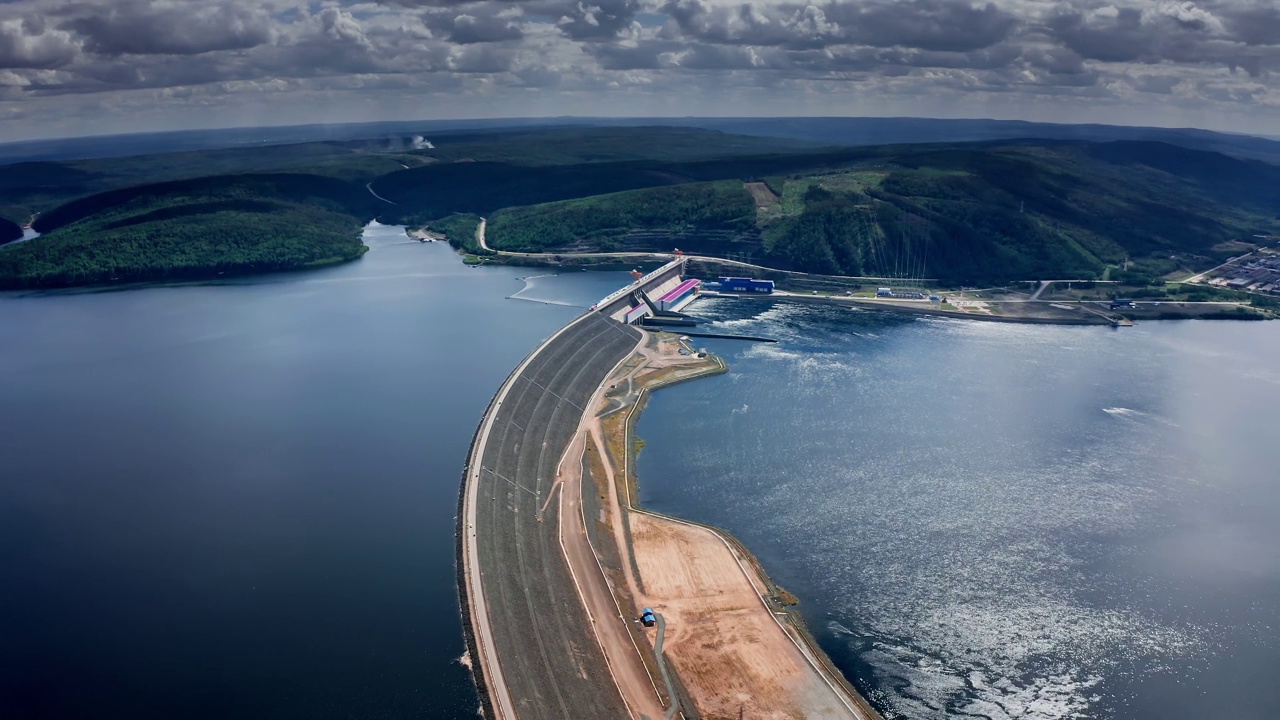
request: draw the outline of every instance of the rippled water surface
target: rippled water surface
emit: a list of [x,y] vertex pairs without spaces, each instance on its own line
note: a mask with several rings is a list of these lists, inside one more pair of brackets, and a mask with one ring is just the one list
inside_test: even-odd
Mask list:
[[653,508],[727,527],[757,553],[776,580],[803,598],[802,611],[829,654],[889,718],[1157,718],[1206,717],[1264,720],[1280,713],[1280,437],[1280,323],[1166,322],[1119,329],[1029,326],[918,318],[745,300],[702,300],[689,311],[715,321],[713,330],[778,337],[778,345],[708,340],[701,344],[729,359],[730,373],[661,391],[640,420],[639,433],[648,443],[639,463],[642,501]]
[[445,245],[410,242],[399,228],[373,226],[365,232],[371,250],[358,262],[325,270],[200,285],[37,295],[0,294],[0,719],[46,718],[476,718],[477,700],[459,658],[464,652],[453,571],[454,527],[461,468],[480,415],[503,379],[539,341],[629,278],[626,273],[576,273],[521,282],[528,268],[466,268]]

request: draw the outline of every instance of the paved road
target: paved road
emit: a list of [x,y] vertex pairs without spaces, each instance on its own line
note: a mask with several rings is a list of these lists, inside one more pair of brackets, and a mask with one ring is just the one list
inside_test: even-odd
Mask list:
[[635,349],[641,333],[592,312],[569,325],[525,362],[496,398],[484,422],[476,452],[480,461],[468,470],[468,498],[465,510],[464,562],[482,673],[500,719],[532,720],[575,717],[624,718],[629,715],[609,671],[558,541],[559,509],[557,502],[540,511],[555,482],[556,468],[593,393],[615,365]]
[[[486,237],[487,219],[482,218],[476,232],[476,240],[480,247],[495,254],[516,257],[547,259],[558,257],[614,258],[643,260],[656,258],[669,260],[675,257],[672,253],[650,252],[588,252],[546,253],[520,252],[494,249],[487,244]],[[684,259],[707,261],[744,268],[800,276],[809,276],[813,274],[804,272],[784,270],[711,256],[705,256],[693,254],[683,254]],[[842,279],[869,281],[901,281],[901,278],[888,278],[868,276],[817,276],[821,277],[838,277]],[[932,278],[916,279],[922,282],[931,282],[937,280]]]
[[623,608],[614,597],[587,531],[587,524],[596,522],[598,515],[586,517],[583,493],[596,493],[595,485],[586,479],[588,460],[583,451],[590,435],[583,430],[576,435],[563,462],[559,488],[560,520],[560,542],[571,567],[580,597],[584,600],[594,630],[604,652],[608,667],[633,717],[637,716],[641,719],[662,717],[662,710],[654,679],[643,664],[639,647],[631,636],[629,627],[637,610],[631,607]]
[[385,198],[381,196],[372,188],[371,182],[366,184],[367,191],[377,199],[384,202],[390,204],[395,205],[398,204]]
[[680,709],[680,705],[676,694],[674,685],[671,679],[664,655],[665,632],[666,628],[665,619],[661,613],[655,613],[657,624],[657,632],[654,652],[662,677],[667,689],[668,695],[671,699],[671,705],[663,713],[665,720],[671,720]]
[[1237,262],[1238,261],[1247,258],[1254,253],[1250,252],[1240,256],[1230,258],[1220,265],[1197,274],[1180,282],[1187,284],[1193,284],[1202,281],[1204,277],[1220,269]]

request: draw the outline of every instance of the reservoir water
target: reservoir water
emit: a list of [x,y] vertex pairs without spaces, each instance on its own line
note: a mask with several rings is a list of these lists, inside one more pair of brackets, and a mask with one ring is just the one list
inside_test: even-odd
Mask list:
[[466,268],[445,244],[410,242],[399,228],[372,225],[365,233],[371,249],[359,262],[320,271],[195,285],[95,292],[0,295],[0,718],[475,718],[477,702],[466,672],[454,577],[454,527],[461,468],[480,415],[502,380],[535,345],[593,302],[628,281],[627,273],[574,273],[522,283],[518,276],[546,272],[519,268]]
[[[628,279],[623,272],[518,279],[542,270],[464,267],[445,245],[409,242],[398,228],[371,226],[363,260],[323,271],[204,284],[90,293],[0,294],[0,717],[263,718],[475,718],[476,700],[465,671],[453,571],[454,525],[460,468],[480,414],[503,378],[539,340]],[[661,391],[640,420],[642,501],[654,508],[727,527],[756,552],[776,579],[803,599],[801,609],[830,655],[891,718],[1280,718],[1280,482],[1275,448],[1280,448],[1280,323],[1146,323],[1122,330],[996,325],[734,301],[702,301],[691,309],[718,330],[779,337],[779,345],[699,341],[730,360],[731,373]]]
[[1280,415],[1280,323],[1153,322],[1123,329],[1014,325],[908,317],[834,308],[717,299],[700,301],[687,311],[714,321],[707,329],[780,338],[778,345],[706,340],[696,342],[727,358],[731,372],[658,392],[638,424],[646,445],[637,466],[645,506],[727,528],[758,555],[775,580],[802,598],[800,609],[826,651],[889,718],[1105,718],[1141,720],[1193,717],[1263,720],[1280,717]]

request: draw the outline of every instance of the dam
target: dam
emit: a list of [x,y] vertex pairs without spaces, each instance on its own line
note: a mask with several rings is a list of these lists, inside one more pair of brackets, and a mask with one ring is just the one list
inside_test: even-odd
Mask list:
[[462,522],[464,584],[476,667],[482,676],[487,718],[628,717],[597,644],[558,542],[558,511],[553,504],[544,514],[541,507],[555,483],[558,464],[583,415],[583,409],[612,369],[634,350],[642,334],[597,312],[588,312],[549,339],[518,367],[496,396],[479,431],[466,472]]
[[[711,530],[689,526],[673,529],[668,520],[617,503],[618,493],[601,491],[599,500],[586,477],[608,474],[611,489],[615,480],[602,444],[598,410],[607,400],[614,416],[630,415],[644,403],[643,370],[669,381],[692,359],[669,346],[663,361],[657,335],[633,327],[652,306],[637,297],[683,296],[692,287],[682,278],[683,258],[677,258],[603,299],[538,346],[506,379],[483,416],[465,466],[458,519],[459,583],[469,654],[486,718],[536,720],[572,717],[645,720],[698,717],[687,694],[699,695],[698,678],[690,676],[690,694],[670,682],[668,666],[682,669],[680,656],[645,645],[638,607],[630,607],[645,585],[662,570],[653,560],[673,548],[667,540],[699,544],[703,565],[720,571],[719,586],[702,594],[735,598],[741,604],[720,616],[751,616],[767,639],[747,649],[756,655],[783,656],[793,686],[805,695],[802,716],[859,719],[876,717],[824,662],[820,651],[783,626],[766,596],[768,582],[752,579],[744,554]],[[661,594],[661,582],[649,582],[651,594],[669,611],[690,619],[674,628],[677,638],[704,632],[693,619],[706,611],[697,599]],[[632,561],[611,575],[606,572],[594,542],[610,542]],[[654,553],[641,557],[633,553],[626,521],[612,522],[625,515],[634,519]],[[597,448],[605,466],[589,472],[587,459]],[[776,674],[768,661],[760,663],[765,675]],[[679,574],[699,573],[690,565]]]

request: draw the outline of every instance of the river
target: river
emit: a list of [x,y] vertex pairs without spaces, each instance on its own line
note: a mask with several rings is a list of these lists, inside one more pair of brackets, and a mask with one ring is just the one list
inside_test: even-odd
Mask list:
[[1078,718],[1132,720],[1202,717],[1260,720],[1280,718],[1280,461],[1280,323],[1151,322],[1128,328],[1027,326],[913,317],[835,308],[714,299],[700,301],[686,311],[714,321],[707,330],[777,337],[778,345],[709,340],[696,343],[727,357],[730,373],[659,391],[638,423],[638,435],[647,442],[637,464],[643,505],[727,528],[756,553],[774,578],[802,599],[800,609],[827,652],[889,718]]
[[0,718],[475,718],[477,702],[466,671],[454,576],[454,524],[462,463],[480,416],[498,385],[531,349],[587,306],[628,281],[627,273],[573,273],[521,283],[525,268],[466,268],[445,244],[410,241],[399,228],[371,225],[364,236],[372,250],[355,263],[318,271],[205,284],[0,296]]

